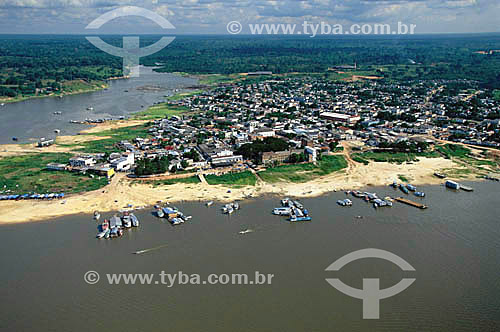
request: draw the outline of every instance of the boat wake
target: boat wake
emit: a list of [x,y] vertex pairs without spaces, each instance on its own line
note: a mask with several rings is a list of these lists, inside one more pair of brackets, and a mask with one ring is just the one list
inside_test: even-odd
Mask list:
[[141,250],[134,252],[132,253],[138,255],[146,253],[160,249],[167,246],[167,244],[163,244],[165,245],[162,245],[155,247],[147,249]]

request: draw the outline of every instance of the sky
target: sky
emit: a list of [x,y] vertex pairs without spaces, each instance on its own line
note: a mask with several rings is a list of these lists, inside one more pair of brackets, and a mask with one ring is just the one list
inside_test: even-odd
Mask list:
[[[290,0],[274,1],[226,0],[218,1],[198,0],[15,0],[0,0],[0,34],[16,33],[21,34],[88,34],[87,25],[102,14],[122,6],[136,6],[148,9],[160,15],[173,24],[176,30],[169,30],[168,34],[227,34],[227,23],[233,21],[239,21],[243,27],[243,33],[247,33],[248,24],[283,23],[301,24],[305,21],[315,23],[340,24],[347,27],[353,24],[364,24],[385,23],[393,25],[399,22],[416,25],[415,33],[467,33],[500,32],[500,0],[314,0],[308,1]],[[128,16],[114,19],[101,27],[96,33],[135,34],[166,33],[150,20]]]

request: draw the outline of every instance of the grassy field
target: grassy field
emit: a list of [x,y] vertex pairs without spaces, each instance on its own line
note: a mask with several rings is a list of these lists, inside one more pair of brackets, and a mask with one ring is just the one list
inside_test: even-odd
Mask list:
[[444,144],[446,145],[437,146],[436,149],[438,151],[445,156],[445,158],[449,159],[452,157],[462,158],[467,157],[467,156],[471,151],[471,150],[461,145],[455,144]]
[[202,90],[195,90],[193,91],[187,92],[175,94],[171,96],[167,97],[167,100],[172,101],[176,101],[184,98],[193,96],[199,94],[203,92]]
[[206,75],[199,75],[199,84],[212,86],[221,83],[231,83],[236,81],[244,77],[243,75],[237,74],[232,74],[228,75],[224,74],[208,74]]
[[418,157],[424,157],[435,158],[440,156],[437,152],[411,153],[401,153],[379,152],[364,152],[362,153],[355,153],[352,155],[352,159],[357,162],[365,164],[365,165],[369,163],[369,161],[382,162],[398,163],[399,164],[406,162],[413,162],[418,161]]
[[189,108],[183,106],[171,105],[167,103],[162,103],[150,107],[146,110],[135,113],[134,116],[135,119],[142,119],[146,120],[161,119],[166,117],[170,117],[176,115],[180,115],[189,111]]
[[231,173],[218,176],[216,175],[206,175],[205,178],[209,185],[216,185],[223,184],[221,185],[240,186],[255,186],[257,179],[254,174],[249,171],[245,171],[238,173]]
[[272,183],[283,182],[287,182],[300,183],[309,181],[314,179],[343,169],[347,167],[347,163],[344,157],[336,155],[334,156],[323,156],[322,160],[318,161],[316,165],[312,163],[289,165],[285,165],[267,169],[257,174],[266,182]]
[[121,151],[116,146],[116,144],[123,140],[131,141],[137,137],[146,138],[150,136],[147,132],[148,125],[144,125],[132,126],[109,130],[90,134],[97,136],[110,136],[110,138],[104,138],[100,140],[90,141],[77,144],[84,146],[76,150],[77,151],[88,153],[102,153],[107,152],[109,153]]
[[0,161],[0,190],[7,190],[19,194],[24,193],[35,192],[39,193],[56,192],[74,193],[95,190],[105,186],[108,182],[105,177],[100,177],[91,178],[87,175],[82,175],[65,171],[50,171],[45,169],[47,163],[67,163],[69,159],[72,155],[64,153],[43,153],[41,154],[34,154],[1,158]]

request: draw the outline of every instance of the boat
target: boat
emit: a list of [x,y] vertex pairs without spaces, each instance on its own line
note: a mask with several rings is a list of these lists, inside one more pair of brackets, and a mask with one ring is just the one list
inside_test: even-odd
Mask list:
[[110,218],[110,227],[112,228],[117,227],[121,227],[122,225],[122,221],[118,216],[114,215],[114,216]]
[[423,192],[418,192],[418,191],[414,193],[415,196],[420,197],[425,197],[425,193]]
[[12,137],[13,142],[14,141],[18,141],[18,138],[16,137]]
[[228,214],[232,214],[234,212],[234,208],[233,207],[229,207],[229,209],[228,207],[225,213]]
[[131,217],[129,213],[127,212],[125,212],[122,217],[123,225],[123,227],[128,228],[132,227]]
[[345,200],[338,200],[337,203],[338,205],[343,206],[352,206],[352,201],[348,199],[343,199]]
[[56,134],[60,133],[60,130],[59,129],[55,129],[54,131]]
[[384,196],[384,200],[387,202],[391,202],[392,204],[393,200],[390,196],[386,196],[385,198]]
[[313,219],[309,216],[292,216],[288,219],[291,222],[310,221]]
[[99,232],[96,237],[100,239],[105,237],[106,233],[110,231],[108,230],[104,230],[100,232]]
[[240,208],[240,207],[239,203],[235,202],[232,204],[232,205],[234,209],[235,210],[239,210]]
[[290,215],[291,211],[292,210],[288,207],[281,207],[277,208],[274,208],[272,212],[275,215]]
[[416,191],[417,188],[414,186],[410,184],[407,184],[406,186],[408,190],[412,191]]
[[474,191],[475,190],[471,187],[466,186],[462,185],[460,185],[460,189],[465,191],[470,192]]
[[104,231],[109,229],[109,221],[105,219],[101,225],[101,230]]
[[115,227],[111,228],[109,236],[112,238],[119,237],[123,235],[123,230],[119,227]]
[[393,183],[388,186],[390,186],[394,188],[397,188],[398,186],[397,181],[393,181]]
[[52,113],[55,115],[60,115],[63,113],[59,111],[57,111]]
[[388,206],[387,202],[384,200],[378,198],[374,200],[373,203],[374,208],[382,207],[387,206]]
[[300,202],[296,201],[292,201],[292,202],[296,208],[297,207],[299,209],[303,209],[304,207]]
[[435,176],[442,179],[446,178],[446,175],[441,173],[435,172],[434,175]]
[[282,206],[286,207],[289,206],[290,200],[289,198],[285,198],[281,200],[281,202]]
[[400,183],[399,188],[403,193],[408,194],[409,192],[407,188],[402,184],[401,185]]
[[359,191],[353,191],[352,194],[355,197],[360,198],[364,198],[365,196],[366,195]]
[[445,186],[448,188],[457,190],[460,189],[460,184],[456,182],[451,180],[447,180],[445,183]]
[[243,230],[239,232],[237,233],[241,235],[242,235],[253,232],[254,231],[250,229],[246,229],[244,230]]
[[1,103],[0,106],[5,106],[5,103]]
[[158,208],[156,211],[156,215],[158,218],[162,218],[166,215],[165,214],[161,208]]
[[185,221],[180,218],[175,217],[173,218],[169,218],[169,222],[173,225],[178,225],[184,223],[184,222]]
[[96,221],[100,219],[100,213],[98,211],[94,211],[94,220],[96,220]]
[[132,213],[130,214],[130,218],[132,222],[132,226],[134,227],[138,227],[139,225],[139,221],[137,217]]
[[91,111],[95,109],[92,107],[87,107],[87,110]]
[[210,201],[206,203],[206,206],[209,207],[212,205],[213,205],[214,202],[212,201]]

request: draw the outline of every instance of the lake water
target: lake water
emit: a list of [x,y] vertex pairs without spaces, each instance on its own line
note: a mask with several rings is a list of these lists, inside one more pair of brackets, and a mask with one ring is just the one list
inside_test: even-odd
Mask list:
[[[271,215],[270,211],[279,204],[279,197],[264,197],[241,202],[242,209],[230,216],[222,215],[218,202],[208,209],[201,201],[174,204],[194,219],[176,228],[151,215],[149,209],[136,213],[142,223],[140,228],[126,231],[122,239],[96,240],[96,223],[86,215],[70,216],[48,221],[0,227],[0,331],[319,331],[500,331],[500,236],[498,182],[472,183],[474,193],[455,192],[440,186],[418,188],[428,193],[423,201],[431,207],[424,211],[397,203],[393,207],[375,210],[371,205],[354,198],[352,207],[339,207],[335,203],[344,193],[333,193],[321,197],[301,200],[313,215],[313,222],[289,223],[283,218]],[[108,285],[105,273],[159,273],[163,270],[167,273],[195,273],[205,277],[212,273],[273,273],[272,285],[176,285],[170,288],[163,285]],[[335,276],[352,287],[361,288],[363,278],[380,278],[381,288],[391,287],[404,277],[416,278],[414,284],[398,295],[380,301],[380,320],[362,320],[362,301],[342,294],[324,280]],[[338,272],[326,272],[324,268],[347,253],[364,248],[377,248],[387,250],[403,258],[415,268],[416,272],[404,272],[392,263],[378,259],[366,259],[350,263]],[[84,273],[90,270],[98,271],[102,277],[97,285],[87,285],[83,279]],[[402,194],[387,188],[369,188],[381,196]],[[140,255],[133,255],[135,251],[164,245],[168,246]],[[254,229],[253,233],[238,235],[239,230]]]
[[[73,135],[89,126],[69,123],[70,120],[82,121],[86,119],[112,118],[116,119],[144,109],[156,102],[165,100],[164,96],[172,94],[174,89],[180,89],[197,84],[197,80],[172,74],[156,73],[149,67],[141,67],[140,77],[122,80],[114,80],[109,82],[109,89],[88,93],[71,95],[60,98],[56,97],[38,98],[4,105],[0,107],[0,144],[13,143],[12,138],[17,137],[21,143],[42,137],[51,138],[55,137],[54,129],[60,129],[60,135]],[[142,89],[151,86],[162,88],[160,90]],[[54,112],[61,112],[61,115],[55,115]],[[86,109],[93,106],[92,111]]]

